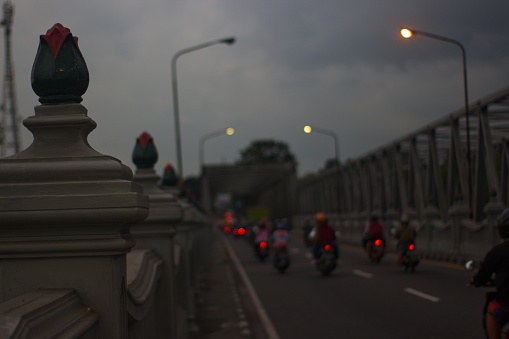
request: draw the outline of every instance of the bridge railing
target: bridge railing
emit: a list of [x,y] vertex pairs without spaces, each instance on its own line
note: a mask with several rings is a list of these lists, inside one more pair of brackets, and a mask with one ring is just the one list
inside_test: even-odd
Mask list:
[[[316,177],[300,182],[297,187],[300,214],[307,215],[317,211],[324,210],[336,215],[335,224],[347,238],[358,239],[370,214],[377,214],[391,226],[404,214],[408,215],[420,231],[421,248],[432,253],[440,252],[457,255],[481,253],[498,241],[495,231],[494,217],[509,203],[509,151],[508,147],[509,127],[509,86],[470,105],[468,115],[461,109],[356,159],[350,159],[338,168],[325,171]],[[467,147],[467,134],[470,134],[470,147]],[[470,122],[468,131],[466,121],[467,115]],[[332,195],[336,198],[325,198]]]
[[187,338],[194,327],[195,303],[205,235],[212,225],[197,208],[180,195],[176,187],[162,188],[153,169],[158,154],[150,136],[144,134],[138,139],[132,158],[138,168],[134,177],[132,171],[115,158],[101,154],[90,147],[86,137],[97,126],[81,103],[81,97],[88,86],[88,70],[74,39],[68,29],[57,24],[42,37],[32,72],[32,85],[42,105],[35,107],[35,115],[26,119],[23,124],[33,133],[34,141],[25,151],[0,160],[0,320],[0,338]]

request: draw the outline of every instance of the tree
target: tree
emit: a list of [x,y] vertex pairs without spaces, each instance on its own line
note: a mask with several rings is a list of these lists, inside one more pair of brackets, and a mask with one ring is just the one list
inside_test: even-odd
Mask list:
[[288,145],[284,142],[273,140],[254,140],[248,147],[241,151],[241,158],[236,164],[242,165],[265,164],[277,164],[292,163],[295,167],[297,164],[295,157],[291,152]]

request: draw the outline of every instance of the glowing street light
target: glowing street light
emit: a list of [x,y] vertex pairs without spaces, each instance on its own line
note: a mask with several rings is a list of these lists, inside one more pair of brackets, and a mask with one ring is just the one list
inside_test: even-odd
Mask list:
[[209,133],[203,136],[200,140],[199,156],[200,160],[200,168],[202,168],[204,163],[204,147],[205,141],[223,135],[232,136],[235,132],[234,128],[230,127],[228,127],[228,128]]
[[175,127],[176,148],[177,158],[178,175],[184,180],[183,166],[182,161],[182,153],[181,140],[180,127],[179,112],[178,93],[177,82],[176,63],[178,58],[182,55],[202,49],[211,46],[218,44],[222,44],[231,45],[235,43],[236,40],[234,37],[225,38],[207,42],[188,48],[181,50],[174,55],[171,61],[172,84]]
[[463,72],[464,101],[465,117],[466,127],[467,159],[467,174],[469,194],[469,205],[472,211],[472,182],[470,152],[471,154],[470,145],[470,129],[469,118],[468,95],[467,67],[466,64],[466,54],[464,46],[460,42],[456,40],[431,33],[421,31],[408,28],[402,28],[399,33],[406,39],[410,38],[414,35],[419,35],[449,43],[453,44],[457,46],[461,49],[462,56]]

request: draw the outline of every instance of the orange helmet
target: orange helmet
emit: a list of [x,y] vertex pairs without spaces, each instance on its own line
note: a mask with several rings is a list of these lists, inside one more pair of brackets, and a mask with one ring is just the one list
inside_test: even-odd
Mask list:
[[328,219],[326,214],[324,212],[320,212],[315,215],[315,220],[320,223],[328,222],[327,221]]

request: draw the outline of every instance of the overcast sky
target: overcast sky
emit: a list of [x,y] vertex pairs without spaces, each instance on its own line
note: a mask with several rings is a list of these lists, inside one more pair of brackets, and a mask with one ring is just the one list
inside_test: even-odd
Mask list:
[[[117,158],[134,169],[131,157],[136,138],[145,130],[152,135],[159,151],[158,174],[167,163],[176,164],[174,121],[171,82],[171,57],[179,51],[214,39],[233,36],[238,40],[233,46],[217,45],[181,56],[177,62],[184,172],[186,176],[199,174],[199,140],[208,133],[232,126],[236,131],[235,135],[212,138],[205,143],[205,164],[232,163],[238,159],[240,151],[256,139],[273,139],[286,142],[299,162],[298,174],[302,175],[322,168],[326,159],[334,157],[333,139],[325,135],[302,133],[305,124],[332,130],[340,139],[340,159],[355,158],[462,107],[464,102],[461,54],[457,46],[420,36],[405,41],[399,34],[399,29],[405,26],[459,40],[466,48],[470,103],[509,85],[509,2],[501,0],[434,0],[420,1],[384,0],[329,1],[313,0],[79,0],[14,0],[13,50],[19,113],[24,118],[33,115],[33,107],[39,104],[30,84],[30,73],[41,35],[58,22],[69,28],[79,39],[79,45],[90,72],[90,85],[82,103],[99,126],[89,136],[89,142],[97,151]],[[32,142],[32,135],[23,127],[23,148]]]

